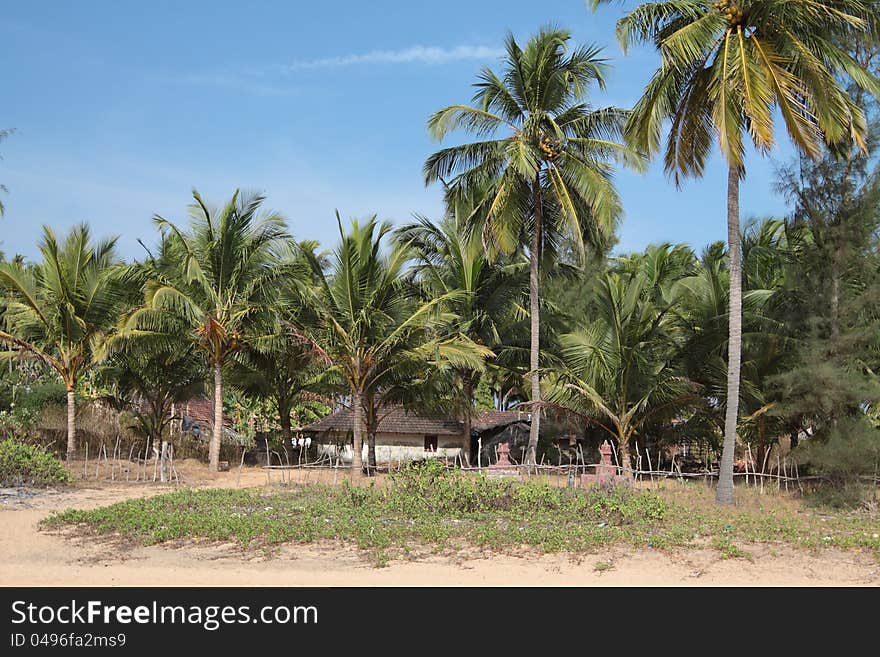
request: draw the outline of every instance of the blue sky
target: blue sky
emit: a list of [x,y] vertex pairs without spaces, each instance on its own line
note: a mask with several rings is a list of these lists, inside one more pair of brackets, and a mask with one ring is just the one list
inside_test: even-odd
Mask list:
[[[284,212],[297,239],[316,238],[329,246],[336,242],[335,208],[345,217],[373,214],[400,223],[416,212],[435,217],[441,214],[440,190],[423,186],[421,170],[425,157],[438,147],[424,128],[429,114],[443,106],[470,100],[475,75],[483,65],[497,66],[504,35],[511,30],[522,42],[541,25],[551,23],[571,29],[576,41],[600,43],[614,65],[606,92],[593,95],[592,104],[632,106],[658,61],[649,49],[637,49],[624,56],[613,38],[613,26],[622,9],[616,4],[592,14],[581,0],[447,0],[443,2],[109,2],[48,2],[6,3],[0,29],[0,75],[3,99],[0,126],[17,130],[0,148],[0,181],[10,189],[3,199],[8,213],[0,222],[0,250],[33,256],[44,222],[60,233],[76,222],[88,220],[98,235],[120,235],[120,249],[127,258],[142,255],[136,240],[154,241],[153,214],[184,222],[192,187],[219,204],[237,187],[265,191],[269,207]],[[725,236],[725,167],[716,155],[703,178],[676,190],[656,163],[646,175],[620,172],[617,179],[626,214],[620,230],[619,250],[639,249],[655,241],[683,241],[698,247]],[[774,162],[790,161],[792,150],[783,137],[770,159],[751,154],[741,200],[743,217],[785,213],[785,202],[773,192]]]

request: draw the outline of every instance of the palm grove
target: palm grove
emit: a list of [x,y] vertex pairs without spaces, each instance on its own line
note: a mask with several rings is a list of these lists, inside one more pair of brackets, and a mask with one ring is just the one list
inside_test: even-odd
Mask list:
[[[532,412],[525,462],[536,464],[563,424],[586,437],[612,440],[624,471],[631,470],[633,454],[683,439],[700,442],[719,464],[718,502],[733,501],[734,448],[743,444],[761,460],[780,438],[788,437],[801,462],[840,488],[857,486],[861,476],[874,474],[880,458],[878,347],[880,179],[876,161],[876,2],[680,2],[642,4],[618,21],[620,46],[640,41],[656,47],[661,63],[633,110],[592,104],[609,67],[599,47],[574,45],[566,31],[545,27],[523,45],[509,36],[502,66],[480,71],[470,103],[451,104],[429,117],[428,130],[438,140],[469,135],[426,158],[425,183],[443,185],[447,211],[434,221],[423,216],[396,228],[375,218],[339,223],[339,243],[331,249],[293,239],[282,215],[265,209],[262,195],[238,192],[216,207],[194,192],[188,223],[156,217],[158,241],[139,262],[122,262],[112,241],[96,241],[84,224],[60,239],[46,226],[37,263],[17,258],[0,263],[3,296],[1,336],[11,362],[1,388],[6,427],[16,427],[9,391],[27,375],[32,382],[57,377],[65,388],[68,458],[77,451],[77,404],[100,395],[134,411],[142,432],[157,445],[166,439],[175,404],[201,392],[213,400],[213,429],[206,455],[212,468],[219,467],[225,402],[234,394],[273,418],[285,442],[291,439],[291,416],[301,419],[311,398],[337,399],[353,410],[353,469],[358,475],[374,471],[376,434],[383,407],[392,404],[462,419],[467,437],[477,405],[515,401]],[[616,167],[643,169],[658,150],[674,183],[702,174],[716,144],[727,167],[728,238],[697,253],[685,245],[659,244],[635,254],[610,256],[623,209],[612,179]],[[762,156],[782,131],[801,153],[797,161],[779,167],[778,188],[791,201],[789,216],[739,222],[739,184],[747,172],[746,143]]]

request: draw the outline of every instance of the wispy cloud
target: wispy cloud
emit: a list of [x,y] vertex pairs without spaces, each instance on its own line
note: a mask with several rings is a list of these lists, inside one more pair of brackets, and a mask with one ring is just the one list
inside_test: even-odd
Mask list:
[[441,64],[455,61],[496,59],[505,53],[502,49],[485,46],[461,45],[449,48],[417,45],[408,48],[396,50],[375,50],[364,53],[338,56],[307,60],[296,60],[285,68],[290,71],[325,68],[333,68],[377,64]]
[[299,71],[373,65],[421,64],[434,65],[470,60],[494,60],[504,55],[503,49],[479,45],[462,45],[447,47],[418,45],[396,50],[374,50],[363,53],[313,59],[296,60],[288,64],[224,71],[195,73],[167,77],[166,81],[181,84],[222,89],[259,96],[286,96],[298,93],[298,89],[289,86],[289,74]]

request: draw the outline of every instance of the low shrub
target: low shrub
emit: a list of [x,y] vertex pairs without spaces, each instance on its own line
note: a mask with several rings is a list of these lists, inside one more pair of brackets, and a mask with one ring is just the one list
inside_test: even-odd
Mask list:
[[876,495],[876,485],[865,482],[880,470],[880,431],[870,423],[865,416],[850,418],[841,418],[838,423],[801,445],[795,453],[797,460],[809,473],[821,475],[822,481],[811,490],[809,497],[814,504],[836,508],[854,508],[873,503]]
[[0,485],[7,486],[18,486],[22,485],[43,486],[68,483],[70,479],[70,475],[56,457],[41,447],[20,442],[10,438],[0,441]]
[[626,524],[639,520],[661,520],[667,507],[661,498],[648,492],[638,492],[627,486],[604,487],[578,491],[556,487],[538,478],[522,482],[509,479],[490,479],[483,475],[471,476],[456,470],[447,469],[438,459],[413,464],[392,475],[392,483],[386,492],[386,503],[396,511],[412,515],[431,513],[457,517],[494,512],[512,512],[516,517],[560,512],[564,515],[588,519],[602,520],[614,524]]

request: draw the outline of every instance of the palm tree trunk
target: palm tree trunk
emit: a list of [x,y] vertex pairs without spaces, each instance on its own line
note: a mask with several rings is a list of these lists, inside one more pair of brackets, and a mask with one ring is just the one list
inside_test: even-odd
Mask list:
[[286,400],[280,399],[278,400],[279,420],[281,428],[283,444],[287,447],[291,446],[292,435],[290,417],[290,405]]
[[733,465],[738,421],[742,336],[742,272],[739,215],[739,200],[740,166],[729,163],[727,201],[728,223],[729,273],[729,324],[727,397],[725,417],[725,429],[716,500],[720,504],[732,504],[734,491],[733,480]]
[[75,401],[75,394],[73,386],[67,386],[67,460],[71,461],[75,458],[77,449],[75,416],[76,412]]
[[473,383],[470,375],[466,374],[463,378],[463,385],[464,399],[466,406],[463,415],[462,450],[462,465],[466,467],[470,465],[472,419],[471,412],[473,405]]
[[375,474],[377,469],[376,452],[376,434],[375,430],[371,429],[367,431],[368,455],[368,462],[367,473],[370,477]]
[[212,436],[209,448],[209,468],[213,471],[219,471],[219,459],[222,436],[223,424],[222,387],[222,368],[220,362],[214,363],[214,423]]
[[353,442],[352,468],[354,478],[359,479],[364,476],[363,469],[362,449],[363,447],[363,419],[362,396],[359,391],[352,394],[352,414],[353,420],[352,424]]
[[374,402],[374,397],[372,394],[367,396],[365,401],[366,407],[364,417],[364,423],[366,430],[367,452],[367,463],[366,472],[367,476],[371,476],[375,474],[377,465],[376,458],[376,438],[378,421],[377,417],[378,411]]
[[628,443],[628,437],[623,435],[618,435],[618,464],[621,469],[621,475],[632,479],[633,475],[631,461]]
[[533,184],[534,224],[531,238],[529,283],[530,293],[530,362],[531,396],[532,406],[529,441],[525,461],[527,465],[534,465],[537,461],[536,457],[540,428],[540,407],[541,397],[539,367],[540,341],[539,276],[539,256],[541,240],[542,204],[540,181],[537,175]]

